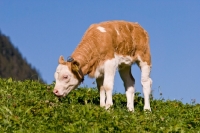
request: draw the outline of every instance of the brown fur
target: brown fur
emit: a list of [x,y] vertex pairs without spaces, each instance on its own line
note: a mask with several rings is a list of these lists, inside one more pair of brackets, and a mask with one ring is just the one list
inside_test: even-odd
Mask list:
[[74,76],[76,76],[76,78],[80,81],[78,82],[83,82],[84,78],[84,77],[81,67],[80,69],[80,64],[75,60],[74,60],[71,62],[67,62],[65,61],[63,56],[60,56],[59,60],[59,64],[67,65],[69,69],[73,72]]
[[[94,74],[97,67],[102,64],[108,59],[110,59],[114,58],[114,54],[116,54],[124,56],[128,56],[132,57],[133,61],[132,63],[136,62],[138,65],[139,61],[137,57],[139,55],[141,58],[143,62],[147,62],[148,65],[151,65],[151,58],[149,44],[149,38],[147,33],[139,24],[130,22],[122,21],[110,21],[106,22],[103,22],[98,24],[94,24],[90,26],[88,30],[85,33],[80,43],[75,50],[71,56],[76,61],[81,65],[79,66],[82,71],[84,75],[89,74],[90,77],[94,77]],[[106,32],[102,32],[96,28],[100,26],[104,28]],[[118,30],[119,34],[118,36],[117,32]],[[69,63],[65,64],[68,65]]]

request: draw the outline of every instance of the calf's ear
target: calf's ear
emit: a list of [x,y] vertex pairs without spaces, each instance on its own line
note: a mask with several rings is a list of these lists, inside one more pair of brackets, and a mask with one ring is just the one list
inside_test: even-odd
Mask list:
[[81,79],[82,82],[84,80],[84,76],[82,71],[80,67],[80,64],[76,61],[72,61],[71,66],[72,72],[80,79]]
[[77,72],[79,71],[79,66],[80,64],[76,61],[72,61],[72,64],[71,65],[72,71]]
[[58,63],[61,64],[65,64],[64,57],[61,55],[59,58],[59,59]]

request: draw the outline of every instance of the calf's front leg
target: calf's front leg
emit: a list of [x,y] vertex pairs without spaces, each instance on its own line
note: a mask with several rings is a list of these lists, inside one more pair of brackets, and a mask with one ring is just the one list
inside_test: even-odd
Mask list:
[[103,82],[104,78],[102,77],[100,77],[96,79],[97,85],[98,91],[99,89],[100,97],[100,107],[105,107],[105,98],[106,98],[105,94],[105,90],[103,86]]
[[115,59],[110,59],[112,60],[108,60],[105,62],[104,71],[104,77],[103,86],[105,90],[106,94],[106,101],[105,108],[107,109],[111,106],[113,105],[112,94],[114,82],[115,70],[116,72],[117,65]]

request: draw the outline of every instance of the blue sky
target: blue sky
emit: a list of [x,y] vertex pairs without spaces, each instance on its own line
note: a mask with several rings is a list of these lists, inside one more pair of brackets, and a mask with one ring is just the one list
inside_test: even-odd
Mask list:
[[[185,103],[191,103],[191,99],[196,99],[196,102],[200,103],[200,63],[199,59],[200,51],[200,1],[196,0],[190,1],[181,0],[161,1],[156,0],[148,1],[116,1],[112,0],[108,1],[91,1],[93,0],[83,1],[61,0],[59,2],[55,0],[36,0],[32,1],[22,0],[0,0],[0,31],[4,34],[10,37],[11,42],[19,49],[23,56],[30,63],[40,72],[43,79],[50,85],[54,79],[53,75],[57,66],[59,56],[63,54],[66,59],[71,54],[80,41],[84,33],[90,24],[111,20],[125,20],[139,23],[149,34],[153,65],[151,75],[153,82],[153,94],[155,98],[159,99],[160,97],[159,93],[162,92],[164,98],[173,100],[175,99],[180,100]],[[132,72],[136,80],[136,89],[138,92],[142,92],[142,88],[140,82],[140,70],[135,64],[132,68]],[[117,92],[124,93],[123,84],[118,73],[116,73],[114,91]],[[85,77],[87,78],[81,86],[95,87],[96,85],[91,83],[96,80]]]

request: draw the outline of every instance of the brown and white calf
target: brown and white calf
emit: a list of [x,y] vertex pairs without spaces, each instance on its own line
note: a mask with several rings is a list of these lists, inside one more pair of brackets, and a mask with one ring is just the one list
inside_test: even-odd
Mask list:
[[80,43],[67,61],[66,62],[62,56],[59,59],[59,64],[56,70],[55,75],[56,82],[55,87],[53,91],[55,95],[63,97],[67,95],[70,91],[76,88],[84,79],[84,75],[88,75],[93,78],[96,78],[97,86],[100,93],[100,106],[106,108],[106,109],[113,105],[112,97],[112,93],[114,81],[115,71],[118,69],[120,76],[124,83],[126,93],[128,110],[134,111],[134,97],[135,87],[134,89],[135,80],[131,73],[131,65],[135,63],[140,67],[141,71],[141,83],[143,87],[144,99],[144,109],[151,110],[149,97],[150,97],[152,81],[150,77],[151,63],[151,57],[149,45],[149,38],[147,32],[137,23],[122,21],[109,21],[96,24],[92,24],[85,33]]

